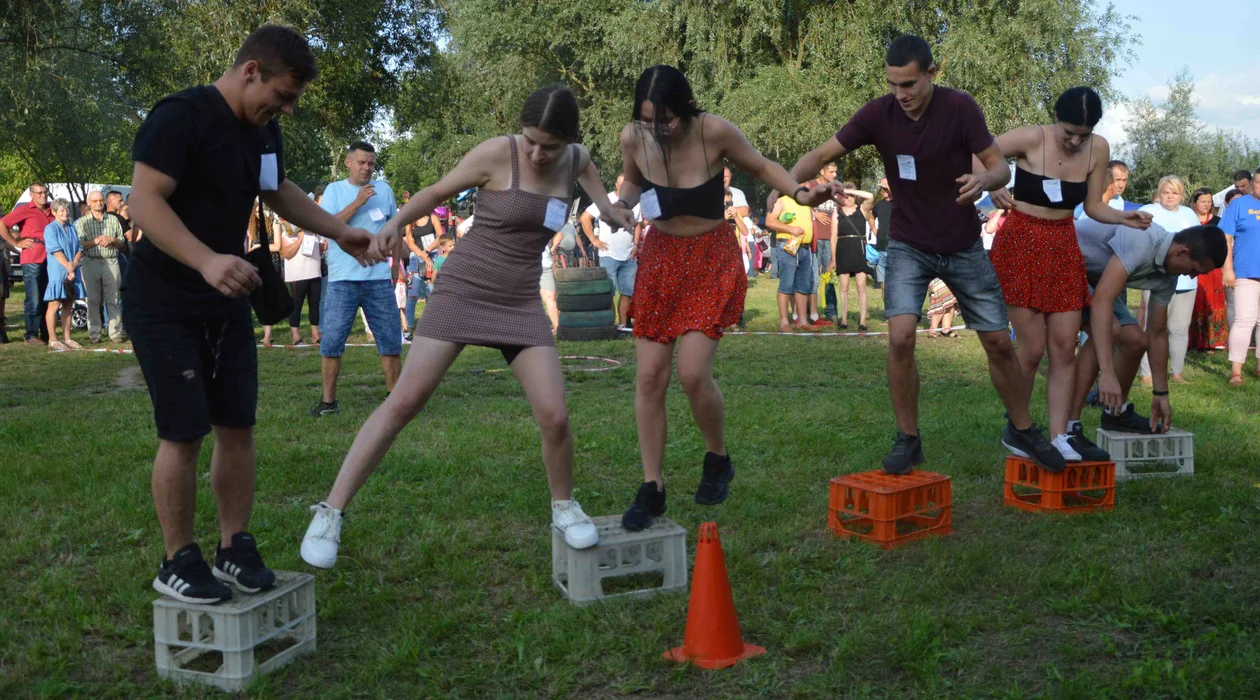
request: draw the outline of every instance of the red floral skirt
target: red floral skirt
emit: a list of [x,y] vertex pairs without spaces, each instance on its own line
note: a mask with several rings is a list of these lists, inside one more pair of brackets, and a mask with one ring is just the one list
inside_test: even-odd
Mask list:
[[1049,220],[1031,216],[1012,209],[994,238],[991,257],[1007,305],[1048,313],[1079,311],[1089,304],[1088,285],[1083,257],[1077,239],[1073,219]]
[[742,256],[733,225],[723,223],[711,231],[694,237],[677,237],[662,233],[650,224],[646,230],[639,257],[633,302],[634,336],[662,343],[672,342],[688,331],[699,331],[714,339],[721,339],[724,328],[737,324],[743,312],[747,285]]
[[1225,289],[1223,283],[1223,274],[1221,269],[1197,276],[1198,290],[1195,299],[1189,334],[1190,347],[1199,350],[1225,349],[1227,345],[1229,330],[1227,325]]

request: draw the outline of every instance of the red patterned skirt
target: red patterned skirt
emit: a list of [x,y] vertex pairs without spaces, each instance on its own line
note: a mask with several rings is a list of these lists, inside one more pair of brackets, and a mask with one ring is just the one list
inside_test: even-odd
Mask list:
[[1209,273],[1197,276],[1198,286],[1189,333],[1189,343],[1191,348],[1202,350],[1224,349],[1227,345],[1229,329],[1226,323],[1226,302],[1222,269],[1217,269]]
[[1077,239],[1073,219],[1049,220],[1031,216],[1012,209],[996,235],[991,252],[991,257],[1007,305],[1048,313],[1079,311],[1089,304],[1088,286],[1084,262]]
[[738,323],[743,312],[747,283],[741,252],[733,225],[723,223],[711,231],[694,237],[677,237],[662,233],[652,225],[647,228],[639,257],[633,302],[634,336],[662,343],[671,343],[688,331],[699,331],[714,339],[721,339],[724,328]]

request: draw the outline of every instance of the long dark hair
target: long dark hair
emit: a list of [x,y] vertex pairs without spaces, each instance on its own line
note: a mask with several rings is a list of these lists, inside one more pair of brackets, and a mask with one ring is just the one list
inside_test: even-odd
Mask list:
[[575,143],[579,138],[580,130],[580,112],[575,96],[565,85],[554,84],[536,90],[528,96],[521,110],[520,119],[522,127],[533,127]]
[[696,106],[692,88],[682,72],[670,65],[658,64],[645,69],[641,74],[636,85],[632,116],[633,121],[642,121],[642,105],[645,101],[653,104],[653,136],[661,151],[668,172],[668,150],[664,142],[663,119],[666,108],[679,118],[682,126],[689,126],[692,120],[704,112]]

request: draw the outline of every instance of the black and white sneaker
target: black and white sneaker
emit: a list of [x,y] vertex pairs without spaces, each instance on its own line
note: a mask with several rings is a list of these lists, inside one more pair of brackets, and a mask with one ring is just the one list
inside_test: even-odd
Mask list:
[[172,559],[164,559],[152,584],[155,590],[164,595],[186,603],[197,604],[214,604],[228,600],[232,597],[231,590],[212,575],[210,568],[204,560],[199,547],[195,542],[178,550]]
[[882,461],[882,468],[885,473],[893,475],[907,475],[913,471],[913,467],[924,463],[926,459],[922,447],[919,435],[912,435],[898,431],[893,447],[889,453]]
[[330,403],[321,401],[309,411],[309,416],[316,418],[337,414],[339,411],[338,402],[334,400]]
[[1050,441],[1043,430],[1034,423],[1026,430],[1017,430],[1009,419],[1002,433],[1001,440],[1003,444],[1012,454],[1033,460],[1036,464],[1052,472],[1060,472],[1067,468],[1067,462],[1064,456]]
[[641,531],[651,525],[655,517],[663,515],[666,511],[666,494],[664,488],[658,488],[656,481],[650,481],[642,484],[638,490],[631,506],[624,514],[622,520],[622,526],[626,531],[635,532]]
[[232,547],[225,549],[220,547],[217,550],[213,575],[220,580],[234,584],[244,592],[253,593],[272,588],[275,582],[275,573],[265,566],[258,552],[253,536],[244,532],[232,535]]
[[707,451],[704,458],[702,477],[694,497],[695,503],[703,505],[716,505],[722,503],[729,496],[729,485],[735,474],[729,455],[719,455]]
[[1082,424],[1078,421],[1069,421],[1068,441],[1072,448],[1081,455],[1082,462],[1110,462],[1110,454],[1098,446],[1086,437]]
[[1101,420],[1101,428],[1105,430],[1141,434],[1151,434],[1149,419],[1140,415],[1135,411],[1132,402],[1125,404],[1123,411],[1117,415],[1113,415],[1108,409],[1103,412]]

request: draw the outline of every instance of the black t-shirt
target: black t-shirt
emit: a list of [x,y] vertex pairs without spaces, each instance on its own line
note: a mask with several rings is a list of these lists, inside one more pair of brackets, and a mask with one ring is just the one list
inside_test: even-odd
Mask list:
[[886,200],[879,200],[873,206],[873,212],[877,220],[878,225],[878,229],[874,246],[877,251],[885,251],[888,245],[891,222],[892,205],[890,201]]
[[[178,181],[167,202],[192,234],[216,253],[244,256],[247,228],[253,204],[261,189],[264,163],[269,181],[274,159],[274,189],[284,180],[283,152],[279,127],[274,118],[261,128],[238,118],[214,86],[198,86],[160,100],[138,130],[133,147],[132,158],[158,170]],[[153,304],[155,308],[211,310],[247,300],[227,298],[208,285],[199,273],[162,252],[146,234],[135,246],[124,288],[134,288],[128,303]]]

